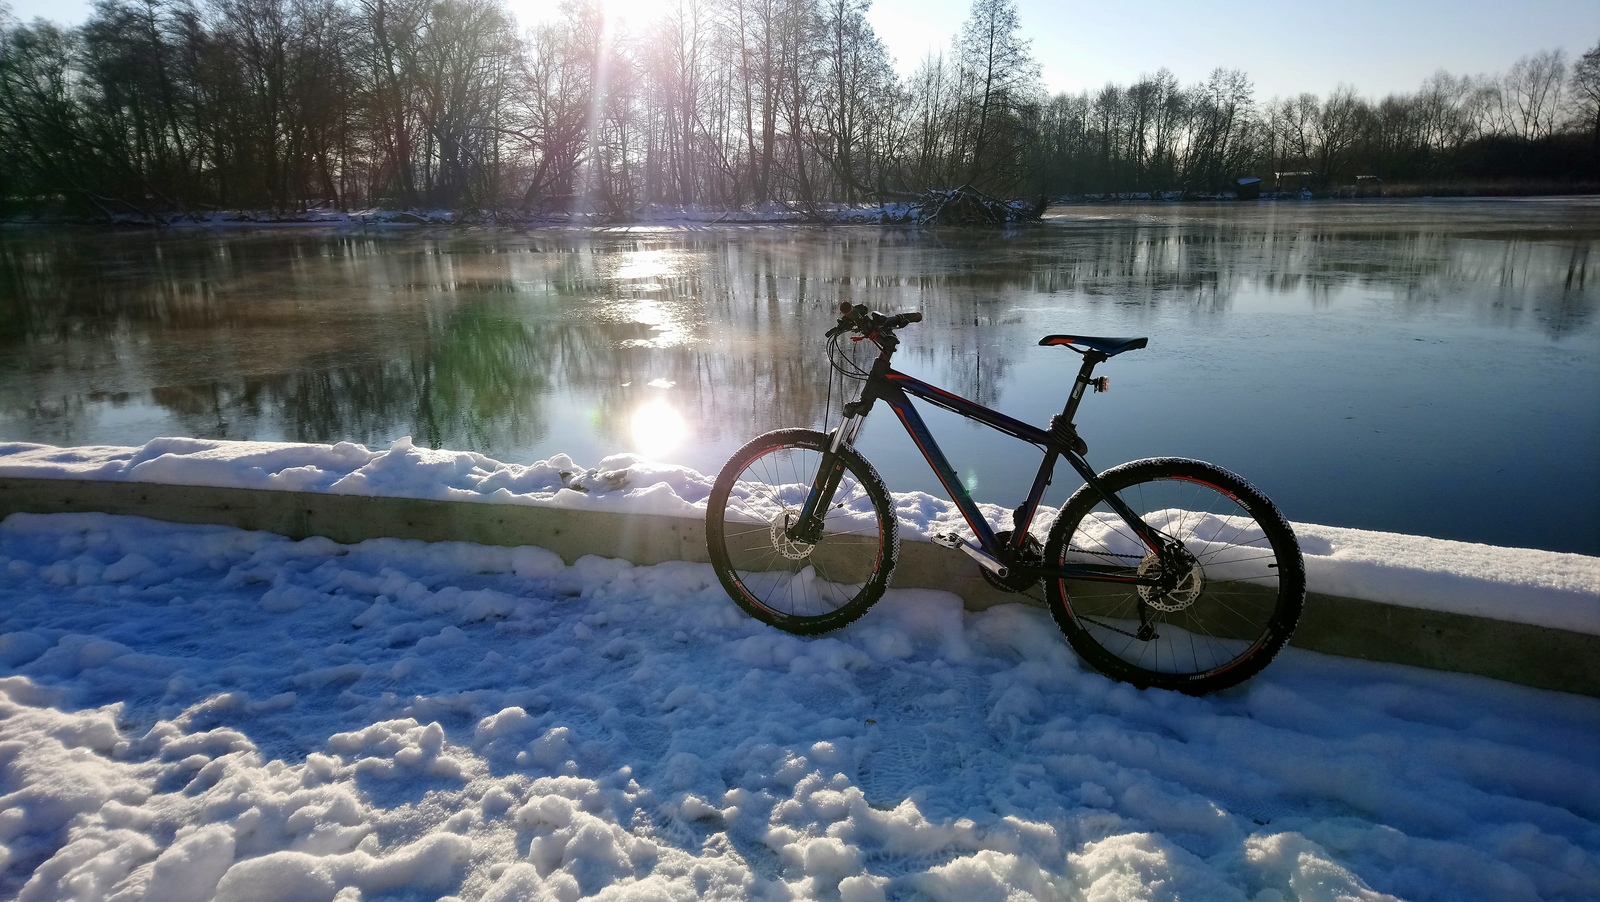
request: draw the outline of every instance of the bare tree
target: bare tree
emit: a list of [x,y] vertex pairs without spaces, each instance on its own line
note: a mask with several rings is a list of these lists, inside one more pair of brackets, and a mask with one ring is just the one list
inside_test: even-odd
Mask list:
[[874,122],[883,119],[882,105],[894,77],[887,52],[863,16],[868,4],[862,0],[825,0],[821,18],[823,40],[820,59],[825,85],[819,97],[824,138],[817,150],[830,165],[842,199],[850,203],[874,189],[864,181],[874,180],[870,145],[867,138]]
[[1600,41],[1595,46],[1585,52],[1573,66],[1570,85],[1574,122],[1580,126],[1591,130],[1596,154],[1600,158]]
[[415,103],[420,75],[420,43],[429,4],[424,0],[357,0],[360,26],[367,39],[358,51],[367,93],[366,114],[377,157],[373,162],[371,196],[388,194],[407,206],[415,206],[421,199],[416,163],[420,128]]
[[1272,162],[1275,171],[1299,171],[1313,165],[1316,141],[1316,124],[1322,113],[1322,102],[1313,94],[1303,93],[1295,97],[1274,101],[1268,108],[1269,131],[1276,150]]
[[1536,140],[1554,132],[1562,104],[1562,93],[1566,78],[1566,66],[1563,52],[1557,48],[1519,59],[1500,82],[1496,114],[1501,128],[1504,132],[1526,140]]
[[1208,80],[1190,91],[1191,132],[1184,172],[1190,187],[1198,189],[1215,189],[1231,185],[1234,178],[1249,167],[1254,149],[1252,143],[1258,126],[1250,80],[1241,70],[1218,69],[1213,72]]
[[1474,133],[1472,102],[1476,89],[1473,79],[1465,76],[1458,78],[1442,70],[1427,78],[1415,99],[1420,131],[1419,139],[1430,155],[1430,165],[1437,165],[1440,158],[1459,149]]
[[62,194],[69,203],[94,208],[103,202],[98,195],[103,186],[92,174],[98,171],[97,158],[111,163],[104,151],[82,139],[86,131],[82,109],[73,93],[74,74],[72,66],[77,44],[75,35],[43,21],[8,29],[0,55],[0,139],[13,192],[37,199]]
[[902,155],[901,174],[898,180],[904,186],[919,190],[946,183],[952,178],[955,164],[951,135],[955,128],[956,100],[951,69],[942,53],[931,53],[922,60],[912,76],[907,89],[910,98],[904,114],[907,120],[905,127],[908,143]]
[[571,6],[561,21],[541,24],[529,35],[520,93],[509,116],[508,132],[523,142],[535,160],[520,202],[524,211],[569,209],[575,198],[580,158],[588,138],[588,127],[594,67],[587,50],[585,11]]
[[419,45],[418,117],[426,140],[421,160],[427,203],[455,208],[488,198],[489,186],[483,179],[496,136],[493,126],[494,112],[503,106],[515,53],[510,22],[495,0],[438,0],[430,11]]
[[968,182],[1006,184],[1014,180],[1019,145],[1017,132],[1023,108],[1037,100],[1039,70],[1031,55],[1030,42],[1020,36],[1020,24],[1014,0],[975,0],[957,40],[957,54],[967,92],[971,139],[966,149]]
[[1352,87],[1341,84],[1321,105],[1313,121],[1313,165],[1322,183],[1327,186],[1348,165],[1350,153],[1359,138],[1362,119],[1366,111],[1365,105],[1356,95]]
[[1201,84],[1181,86],[1167,69],[1125,85],[1045,99],[1013,0],[977,0],[949,49],[923,59],[909,79],[898,79],[865,16],[868,0],[670,0],[660,27],[636,35],[609,18],[603,0],[562,0],[559,17],[518,36],[502,0],[99,0],[88,23],[76,29],[20,24],[0,10],[0,196],[13,203],[113,212],[368,203],[623,214],[652,203],[719,205],[791,201],[803,207],[973,182],[994,192],[1222,191],[1239,175],[1264,169],[1314,169],[1327,187],[1356,172],[1394,179],[1571,178],[1593,170],[1581,153],[1590,137],[1600,160],[1600,45],[1568,68],[1555,50],[1524,58],[1503,75],[1472,78],[1436,73],[1417,90],[1369,102],[1344,85],[1325,97],[1307,94],[1258,105],[1246,74],[1220,68]]

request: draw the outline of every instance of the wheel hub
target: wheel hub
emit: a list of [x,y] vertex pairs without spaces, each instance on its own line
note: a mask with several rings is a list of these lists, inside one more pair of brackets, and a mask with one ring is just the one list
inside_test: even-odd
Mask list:
[[1203,569],[1191,554],[1181,548],[1175,554],[1169,553],[1164,562],[1162,553],[1152,552],[1143,559],[1138,569],[1139,577],[1158,579],[1158,585],[1139,585],[1138,591],[1144,603],[1157,610],[1172,613],[1184,610],[1193,605],[1203,591],[1205,583]]
[[790,528],[799,517],[801,511],[791,508],[785,508],[774,520],[771,526],[771,539],[774,547],[781,555],[791,560],[801,560],[808,557],[816,545],[792,538]]

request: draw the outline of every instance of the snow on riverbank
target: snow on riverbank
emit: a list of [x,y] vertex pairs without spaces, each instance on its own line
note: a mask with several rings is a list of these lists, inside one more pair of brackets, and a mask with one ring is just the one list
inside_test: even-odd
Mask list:
[[355,545],[95,514],[16,515],[0,526],[0,898],[28,900],[462,900],[689,899],[1330,899],[1592,899],[1600,896],[1600,701],[1469,677],[1288,651],[1246,686],[1202,700],[1115,684],[1083,668],[1042,611],[1013,604],[971,614],[949,593],[895,590],[854,626],[806,641],[750,621],[728,600],[706,564],[638,566],[588,557],[569,567],[544,549],[378,540]]
[[[137,448],[105,447],[62,448],[22,443],[0,443],[0,476],[124,481],[570,507],[700,518],[713,478],[687,468],[644,461],[630,455],[613,456],[586,470],[563,454],[526,466],[501,462],[476,453],[422,449],[405,438],[378,452],[350,442],[333,445],[237,442],[162,437]],[[1311,591],[1600,635],[1600,559],[1581,555],[1496,547],[1428,538],[1297,523]],[[949,501],[919,492],[895,495],[905,539],[948,530],[966,531],[958,512]],[[990,522],[999,524],[1003,510],[989,505]]]
[[[826,204],[801,207],[779,203],[768,203],[741,209],[725,209],[653,205],[622,215],[607,211],[526,213],[432,209],[371,209],[350,211],[322,208],[301,211],[225,210],[143,214],[129,213],[113,217],[113,225],[136,226],[158,225],[175,228],[349,227],[359,229],[414,226],[477,227],[574,227],[588,229],[615,227],[698,227],[721,225],[792,225],[818,223],[845,224],[889,224],[916,221],[907,214],[915,209],[913,204],[900,202],[862,205]],[[71,217],[52,221],[32,219],[0,220],[0,227],[29,227],[79,224],[85,220]],[[97,217],[92,224],[105,225],[107,220]]]

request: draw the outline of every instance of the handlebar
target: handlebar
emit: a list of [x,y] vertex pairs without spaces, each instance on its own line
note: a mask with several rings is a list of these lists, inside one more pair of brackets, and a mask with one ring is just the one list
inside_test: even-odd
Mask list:
[[841,302],[839,306],[841,315],[836,325],[827,331],[826,336],[830,338],[847,331],[857,332],[865,336],[871,336],[877,333],[889,332],[913,323],[921,322],[923,318],[921,311],[912,311],[898,314],[888,315],[871,310],[864,305],[852,305],[848,302]]

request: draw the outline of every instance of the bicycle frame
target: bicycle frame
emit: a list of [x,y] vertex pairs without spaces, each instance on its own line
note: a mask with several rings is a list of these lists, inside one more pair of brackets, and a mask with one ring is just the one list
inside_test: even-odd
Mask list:
[[[852,447],[867,415],[879,400],[888,404],[962,514],[984,553],[1012,570],[1035,577],[1156,585],[1157,580],[1139,576],[1135,568],[1084,564],[1057,568],[1024,565],[1019,554],[1055,469],[1057,457],[1064,457],[1085,483],[1117,513],[1152,552],[1161,553],[1171,541],[1147,525],[1113,493],[1107,491],[1078,448],[1073,419],[1094,367],[1108,357],[1095,351],[1087,351],[1062,414],[1053,419],[1049,429],[1041,429],[893,369],[889,362],[898,343],[892,335],[873,338],[881,349],[858,399],[844,406],[844,419],[834,432],[834,443],[822,460],[819,475],[792,531],[802,535],[811,527],[820,532],[819,510],[826,509],[843,471],[832,459],[841,447]],[[913,396],[1042,449],[1045,454],[1026,499],[1013,511],[1014,525],[1008,540],[1003,546],[910,400]]]

